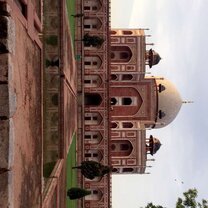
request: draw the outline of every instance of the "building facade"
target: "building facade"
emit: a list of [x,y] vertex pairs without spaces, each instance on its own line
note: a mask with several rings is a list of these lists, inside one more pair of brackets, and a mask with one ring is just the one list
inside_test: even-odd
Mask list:
[[[104,40],[102,44],[98,46],[89,45],[87,47],[84,42],[76,42],[76,53],[81,58],[77,60],[78,80],[78,91],[79,95],[78,110],[78,163],[87,160],[94,160],[106,165],[112,165],[113,169],[112,174],[145,174],[148,166],[147,161],[152,159],[149,155],[154,155],[160,147],[160,141],[152,136],[147,138],[146,131],[153,128],[161,128],[171,123],[179,112],[182,102],[180,95],[172,83],[166,79],[162,77],[147,76],[146,69],[150,68],[159,63],[160,58],[159,54],[152,50],[146,40],[145,29],[111,29],[110,24],[110,2],[102,0],[84,0],[77,3],[77,14],[83,14],[82,18],[76,18],[77,27],[80,27],[76,34],[76,39],[82,39],[85,35],[96,36]],[[101,178],[97,178],[91,181],[85,178],[79,173],[78,177],[79,185],[86,189],[91,190],[91,194],[78,202],[78,207],[103,208],[107,208],[111,207],[111,174]]]

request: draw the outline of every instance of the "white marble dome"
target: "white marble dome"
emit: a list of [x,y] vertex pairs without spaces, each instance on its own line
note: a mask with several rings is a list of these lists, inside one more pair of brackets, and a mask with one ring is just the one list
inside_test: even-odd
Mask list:
[[176,117],[179,112],[182,105],[182,100],[180,95],[178,91],[174,85],[168,80],[164,78],[162,79],[157,79],[156,77],[156,81],[158,88],[157,87],[158,93],[158,107],[157,122],[155,126],[155,128],[161,128],[166,126],[172,122]]

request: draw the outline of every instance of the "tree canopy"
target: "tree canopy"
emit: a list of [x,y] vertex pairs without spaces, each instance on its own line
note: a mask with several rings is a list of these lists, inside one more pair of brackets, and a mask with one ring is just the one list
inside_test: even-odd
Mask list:
[[82,39],[84,42],[84,46],[88,47],[90,46],[97,47],[99,48],[102,44],[104,41],[105,40],[101,37],[94,35],[92,35],[92,36],[87,33],[88,34],[85,34],[83,39]]
[[183,197],[185,198],[181,198],[179,197],[176,203],[176,208],[208,208],[208,201],[204,199],[203,198],[201,202],[197,202],[197,199],[198,193],[197,189],[193,188],[195,189],[190,189],[186,192],[183,193]]
[[146,207],[144,208],[165,208],[159,205],[153,205],[153,203],[148,203]]
[[82,175],[83,175],[87,178],[92,180],[96,177],[103,177],[105,175],[110,173],[112,169],[112,167],[103,165],[101,163],[94,161],[83,161],[80,166],[73,167],[73,169],[81,169],[81,171]]
[[[199,202],[197,201],[198,193],[197,189],[193,188],[195,189],[190,189],[187,191],[183,193],[183,197],[182,198],[180,197],[177,199],[175,208],[208,208],[208,200],[202,199],[201,202]],[[144,207],[147,208],[166,208],[160,205],[154,205],[153,203],[149,203]]]
[[67,195],[71,200],[78,199],[91,194],[91,191],[85,189],[74,187],[70,188],[67,192]]

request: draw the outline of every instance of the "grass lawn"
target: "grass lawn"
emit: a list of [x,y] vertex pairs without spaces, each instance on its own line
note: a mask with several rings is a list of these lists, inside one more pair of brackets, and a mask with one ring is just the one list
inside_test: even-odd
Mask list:
[[[72,144],[71,144],[69,152],[67,156],[67,178],[66,176],[67,184],[67,190],[72,187],[77,187],[77,173],[76,169],[74,170],[71,169],[73,168],[71,167],[76,166],[76,136],[74,133],[73,137]],[[67,196],[67,203],[66,201],[67,207],[68,208],[76,208],[76,200],[70,200]]]
[[66,0],[67,8],[68,18],[70,26],[72,39],[72,40],[74,44],[75,34],[75,18],[71,16],[71,15],[76,13],[75,8],[75,0]]

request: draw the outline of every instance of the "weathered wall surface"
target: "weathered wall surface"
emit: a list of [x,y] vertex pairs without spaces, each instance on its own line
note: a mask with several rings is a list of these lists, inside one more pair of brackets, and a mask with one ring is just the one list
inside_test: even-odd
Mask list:
[[0,207],[40,207],[41,201],[41,158],[42,144],[41,121],[41,43],[37,35],[40,28],[40,23],[30,0],[24,6],[28,12],[27,15],[15,2],[5,0],[0,2]]

